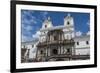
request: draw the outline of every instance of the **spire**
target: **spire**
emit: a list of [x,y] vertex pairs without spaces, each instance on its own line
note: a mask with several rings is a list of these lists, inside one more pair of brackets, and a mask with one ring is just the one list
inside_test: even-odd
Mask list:
[[49,21],[51,19],[50,16],[46,19]]
[[50,16],[48,17],[43,21],[47,23],[51,20]]
[[70,17],[71,17],[71,14],[69,12],[67,16]]
[[64,17],[65,19],[71,17],[71,14],[69,13],[65,16]]
[[45,28],[46,26],[46,28],[54,26],[52,24],[52,22],[50,16],[49,16],[44,20],[43,24],[43,28]]
[[66,17],[64,19],[64,24],[65,26],[68,25],[66,26],[73,25],[74,24],[73,17],[72,18],[71,13],[67,13]]

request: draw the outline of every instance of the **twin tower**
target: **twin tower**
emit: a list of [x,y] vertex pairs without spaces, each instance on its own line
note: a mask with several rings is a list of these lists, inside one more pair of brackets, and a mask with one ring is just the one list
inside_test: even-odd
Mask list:
[[53,26],[52,22],[49,16],[48,19],[44,20],[42,28],[40,30],[41,34],[40,35],[39,42],[37,46],[37,50],[36,57],[37,61],[59,61],[70,60],[72,59],[72,55],[76,54],[75,53],[74,42],[73,38],[74,40],[74,21],[70,14],[68,14],[64,19],[64,25]]
[[[74,38],[75,35],[74,34],[75,30],[74,32],[74,20],[72,16],[70,15],[72,14],[68,14],[68,15],[64,17],[64,24],[62,26],[58,24],[58,26],[53,26],[52,22],[49,16],[46,20],[45,19],[42,25],[42,28],[40,30],[41,33],[40,38],[41,36],[40,41],[42,41],[40,42],[45,41],[47,32],[51,30],[54,30],[59,29],[63,30],[65,38],[65,39],[69,39]],[[56,20],[55,19],[55,21],[56,21]]]

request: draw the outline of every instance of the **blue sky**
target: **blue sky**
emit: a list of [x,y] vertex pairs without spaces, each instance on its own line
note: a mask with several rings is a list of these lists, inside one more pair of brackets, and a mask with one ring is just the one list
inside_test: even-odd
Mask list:
[[68,13],[72,14],[71,15],[74,19],[75,32],[82,35],[85,34],[87,34],[90,30],[90,26],[89,28],[90,22],[89,23],[90,19],[90,14],[88,13],[83,13],[71,12],[59,12],[45,11],[28,10],[21,10],[21,30],[22,42],[27,41],[37,40],[38,38],[38,32],[42,26],[43,21],[49,17],[49,15],[52,21],[54,27],[55,26],[64,25],[64,17],[67,16]]

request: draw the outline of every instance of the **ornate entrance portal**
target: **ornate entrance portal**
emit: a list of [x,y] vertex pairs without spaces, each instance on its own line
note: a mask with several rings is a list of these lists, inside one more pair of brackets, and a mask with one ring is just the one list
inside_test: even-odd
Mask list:
[[[69,60],[71,58],[72,52],[72,47],[74,47],[74,40],[73,39],[67,40],[69,39],[65,39],[63,31],[59,29],[60,30],[56,29],[58,30],[52,30],[47,33],[46,41],[42,42],[43,43],[39,42],[40,43],[36,46],[38,47],[37,54],[37,58],[39,58],[43,61],[56,61]],[[42,51],[40,50],[43,50],[43,53],[42,54],[38,52]]]

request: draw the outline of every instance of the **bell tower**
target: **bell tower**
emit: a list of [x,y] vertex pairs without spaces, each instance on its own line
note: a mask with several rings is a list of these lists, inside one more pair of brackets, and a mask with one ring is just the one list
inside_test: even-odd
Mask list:
[[41,36],[39,40],[42,42],[46,40],[46,37],[48,32],[48,28],[49,28],[53,27],[52,22],[50,16],[48,18],[44,20],[42,24],[42,28],[39,30],[43,30],[41,32]]
[[42,28],[43,29],[52,27],[52,22],[50,17],[48,17],[48,18],[44,20]]
[[74,25],[73,16],[72,18],[70,13],[68,13],[68,14],[64,19],[64,26],[73,26]]
[[65,33],[65,38],[68,39],[72,39],[74,36],[74,20],[70,13],[68,13],[68,14],[64,19],[64,26],[67,27],[63,30]]

